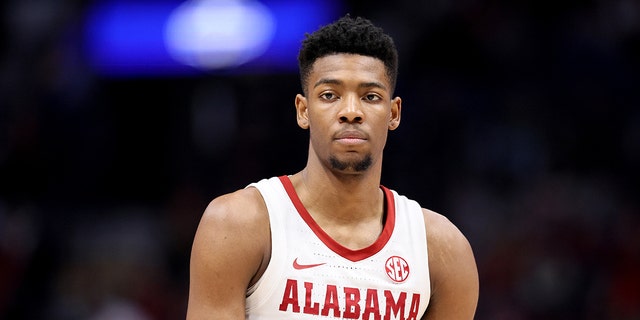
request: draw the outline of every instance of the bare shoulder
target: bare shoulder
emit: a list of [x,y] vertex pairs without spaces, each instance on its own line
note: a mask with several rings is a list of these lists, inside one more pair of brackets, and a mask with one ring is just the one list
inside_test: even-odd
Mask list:
[[466,238],[458,228],[446,217],[436,212],[422,208],[425,219],[425,222],[427,230],[427,235],[429,242],[429,247],[436,246],[432,249],[459,249],[466,251],[465,249],[471,249],[469,243]]
[[479,287],[477,266],[470,243],[460,230],[448,219],[443,215],[427,209],[423,209],[427,234],[428,252],[432,294],[429,307],[424,319],[438,319],[442,318],[453,319],[473,319],[477,304]]
[[244,319],[246,290],[260,275],[268,263],[270,251],[270,235],[269,220],[266,207],[260,193],[254,188],[246,188],[217,198],[211,201],[204,212],[195,235],[191,253],[189,298],[187,314],[187,319],[196,319],[211,318],[211,315],[216,315],[215,319]]
[[235,226],[245,228],[253,224],[260,225],[261,220],[269,220],[266,211],[266,207],[262,198],[259,192],[256,188],[252,187],[235,191],[235,192],[223,195],[212,200],[207,207],[202,217],[201,224],[212,221],[219,223],[225,224],[225,227],[233,227]]
[[[266,206],[262,197],[256,188],[251,187],[221,196],[211,201],[207,207],[201,219],[194,241],[194,249],[202,248],[204,254],[215,255],[216,259],[221,260],[226,259],[228,263],[239,262],[246,266],[253,267],[255,272],[268,256],[270,249],[270,236],[269,219]],[[198,241],[202,242],[202,247],[196,247]],[[239,259],[243,261],[234,261]]]

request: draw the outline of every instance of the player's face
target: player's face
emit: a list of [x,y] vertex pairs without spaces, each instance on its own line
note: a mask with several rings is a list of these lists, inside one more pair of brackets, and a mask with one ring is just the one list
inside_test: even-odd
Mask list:
[[399,124],[400,119],[401,99],[397,97],[392,99],[391,85],[387,76],[385,66],[381,60],[371,57],[353,54],[335,54],[318,59],[314,64],[307,83],[308,96],[297,95],[296,100],[298,123],[301,128],[310,128],[310,156],[315,156],[322,163],[333,170],[346,173],[354,173],[366,171],[373,165],[378,165],[387,137],[388,130],[394,130]]

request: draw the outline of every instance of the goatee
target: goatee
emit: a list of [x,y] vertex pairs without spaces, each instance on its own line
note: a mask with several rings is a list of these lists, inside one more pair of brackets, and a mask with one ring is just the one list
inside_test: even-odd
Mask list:
[[359,160],[349,161],[342,161],[338,159],[334,156],[330,156],[329,160],[332,168],[339,171],[343,171],[347,170],[355,172],[362,172],[367,170],[372,164],[372,159],[371,155],[366,155],[363,159]]

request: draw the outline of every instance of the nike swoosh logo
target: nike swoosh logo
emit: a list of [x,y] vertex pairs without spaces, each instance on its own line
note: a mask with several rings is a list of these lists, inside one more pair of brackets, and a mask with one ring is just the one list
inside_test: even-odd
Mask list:
[[297,258],[293,261],[293,265],[294,269],[299,270],[301,270],[316,267],[326,264],[327,263],[309,264],[300,264],[297,262]]

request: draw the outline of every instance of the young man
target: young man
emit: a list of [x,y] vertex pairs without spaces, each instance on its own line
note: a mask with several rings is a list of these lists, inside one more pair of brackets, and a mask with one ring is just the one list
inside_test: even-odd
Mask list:
[[306,37],[299,54],[300,73],[304,95],[298,94],[295,99],[298,126],[310,132],[308,160],[304,169],[296,174],[266,179],[235,192],[214,199],[206,209],[195,236],[192,252],[188,319],[472,319],[474,315],[478,297],[478,276],[475,261],[468,241],[449,220],[380,185],[382,157],[388,131],[396,129],[400,123],[401,99],[393,96],[397,72],[397,52],[391,38],[365,19],[346,16]]

